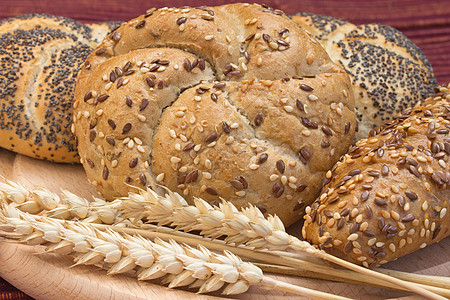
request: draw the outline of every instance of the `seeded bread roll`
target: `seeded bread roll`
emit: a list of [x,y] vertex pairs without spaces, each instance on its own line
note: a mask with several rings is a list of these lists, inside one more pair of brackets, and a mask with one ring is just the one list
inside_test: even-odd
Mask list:
[[0,57],[1,61],[0,76],[0,102],[2,107],[0,111],[0,147],[8,149],[32,157],[59,162],[79,162],[74,138],[70,129],[72,117],[72,101],[77,72],[79,68],[95,45],[93,41],[90,28],[73,20],[61,17],[34,14],[21,16],[5,20],[0,23]]
[[358,142],[326,176],[328,182],[318,200],[306,209],[305,222],[302,232],[305,239],[333,254],[370,268],[383,264],[443,239],[450,234],[450,214],[448,214],[450,194],[450,133],[450,101],[449,87],[442,87],[436,97],[427,99],[424,104],[408,110],[393,123],[377,128],[376,135]]
[[370,130],[392,120],[400,113],[408,107],[412,107],[418,102],[433,94],[433,89],[437,84],[434,73],[430,64],[421,50],[399,31],[389,26],[378,24],[355,25],[346,21],[336,18],[308,13],[300,13],[292,17],[302,28],[309,31],[324,47],[333,61],[342,65],[351,77],[354,86],[355,106],[360,128],[356,134],[357,139],[366,138]]
[[126,195],[135,186],[157,188],[158,184],[164,185],[186,197],[189,202],[196,196],[217,204],[221,196],[241,207],[252,203],[265,213],[277,214],[288,225],[299,219],[305,204],[310,203],[319,192],[324,174],[348,148],[353,138],[356,125],[350,80],[343,70],[332,62],[321,46],[281,12],[258,5],[233,4],[215,7],[149,10],[147,14],[125,23],[107,37],[87,59],[79,74],[74,105],[74,129],[79,141],[79,154],[89,179],[107,199]]
[[105,37],[105,36],[119,26],[123,22],[115,21],[111,21],[107,22],[97,23],[87,24],[87,25],[92,31],[91,33],[92,39],[96,44],[100,43]]

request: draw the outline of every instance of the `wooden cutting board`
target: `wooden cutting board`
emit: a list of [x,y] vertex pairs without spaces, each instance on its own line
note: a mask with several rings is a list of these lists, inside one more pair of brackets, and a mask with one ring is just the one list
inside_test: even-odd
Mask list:
[[[105,271],[94,267],[78,267],[70,268],[72,261],[70,257],[50,254],[42,254],[44,248],[13,244],[0,239],[0,276],[29,295],[37,299],[152,299],[157,297],[161,299],[186,299],[194,296],[199,299],[215,299],[220,295],[197,295],[186,290],[172,290],[151,282],[139,282],[133,278],[124,275],[116,276],[107,276]],[[54,164],[29,158],[0,149],[0,174],[5,177],[22,183],[31,187],[35,185],[43,186],[55,192],[59,192],[63,188],[84,197],[89,198],[97,193],[89,184],[81,166],[75,165]],[[433,275],[450,276],[450,238],[446,238],[439,243],[428,247],[386,265],[387,268],[410,272]],[[288,276],[273,275],[274,278],[306,287],[353,298],[366,299],[392,298],[415,299],[420,298],[406,293],[370,287]],[[257,287],[253,287],[245,294],[236,297],[240,299],[274,299],[283,297],[283,299],[298,299],[297,296],[276,291],[263,290]],[[298,228],[290,228],[290,232],[299,232]]]

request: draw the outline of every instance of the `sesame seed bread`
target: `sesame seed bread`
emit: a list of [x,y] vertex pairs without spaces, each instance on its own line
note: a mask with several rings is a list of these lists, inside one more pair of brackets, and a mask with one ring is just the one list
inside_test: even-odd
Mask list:
[[376,135],[359,141],[332,169],[326,176],[328,183],[324,188],[320,197],[306,210],[305,221],[302,233],[306,240],[330,253],[371,268],[393,260],[438,241],[450,235],[450,216],[449,209],[450,189],[450,101],[449,87],[441,87],[439,93],[433,98],[426,99],[424,103],[408,110],[395,121],[376,129]]
[[79,162],[74,137],[70,130],[72,118],[72,102],[75,79],[79,68],[95,45],[91,38],[91,29],[73,20],[61,17],[34,14],[20,16],[2,21],[0,25],[0,57],[1,61],[0,76],[0,147],[8,149],[32,157],[59,162]]
[[304,29],[310,32],[324,47],[333,61],[342,65],[351,77],[354,87],[355,107],[359,123],[359,129],[356,135],[357,139],[366,138],[370,130],[392,120],[400,113],[408,107],[412,107],[418,102],[433,94],[433,88],[438,86],[432,67],[421,50],[399,31],[389,26],[378,24],[366,24],[357,26],[341,19],[309,13],[300,13],[291,17],[296,22]]
[[324,174],[348,148],[353,139],[356,126],[350,80],[344,70],[333,63],[320,45],[284,14],[261,5],[232,4],[214,7],[148,10],[147,14],[123,24],[106,38],[87,59],[77,79],[74,107],[74,131],[78,138],[80,157],[89,179],[107,199],[125,195],[136,187],[157,189],[159,185],[164,185],[183,195],[192,202],[194,197],[200,197],[214,204],[219,203],[221,197],[231,201],[238,206],[255,205],[264,213],[277,214],[288,225],[299,219],[306,204],[311,203],[321,189]]

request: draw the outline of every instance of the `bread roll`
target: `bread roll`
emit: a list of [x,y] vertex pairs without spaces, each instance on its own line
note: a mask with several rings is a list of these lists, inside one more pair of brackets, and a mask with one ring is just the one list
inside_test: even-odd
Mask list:
[[135,186],[157,188],[157,184],[162,184],[183,195],[190,201],[196,196],[215,204],[223,197],[241,207],[251,203],[257,206],[265,213],[276,213],[288,225],[299,219],[305,205],[311,202],[319,192],[324,174],[348,148],[353,138],[356,124],[350,80],[344,71],[332,62],[319,43],[306,34],[291,20],[282,13],[259,5],[233,4],[215,7],[148,10],[147,14],[125,23],[107,37],[88,58],[78,77],[75,98],[74,129],[79,141],[79,154],[89,179],[107,199],[126,195]]
[[366,138],[370,130],[375,127],[391,121],[400,113],[408,107],[412,107],[418,102],[433,94],[433,89],[437,84],[434,73],[430,64],[421,50],[399,31],[389,26],[378,24],[355,25],[346,21],[336,18],[308,13],[300,13],[292,17],[302,28],[309,31],[324,47],[333,61],[342,65],[351,77],[354,87],[355,107],[359,123],[359,130],[356,134],[357,139]]
[[449,211],[450,188],[450,101],[449,87],[441,87],[439,93],[433,98],[427,99],[424,104],[408,110],[393,123],[378,128],[375,136],[359,141],[326,176],[328,184],[324,188],[320,197],[308,208],[302,233],[305,239],[333,254],[368,267],[374,267],[395,259],[443,239],[450,234],[450,215]]
[[123,22],[115,21],[110,21],[106,22],[96,23],[87,24],[87,26],[91,29],[92,29],[91,33],[92,39],[96,44],[100,43],[103,40],[107,33],[109,33],[118,27]]
[[96,43],[92,40],[91,29],[73,20],[61,17],[34,14],[20,16],[2,21],[0,25],[0,57],[1,61],[0,80],[0,147],[8,149],[32,157],[59,162],[79,162],[74,138],[70,129],[72,118],[72,104],[74,87],[78,70],[81,65]]

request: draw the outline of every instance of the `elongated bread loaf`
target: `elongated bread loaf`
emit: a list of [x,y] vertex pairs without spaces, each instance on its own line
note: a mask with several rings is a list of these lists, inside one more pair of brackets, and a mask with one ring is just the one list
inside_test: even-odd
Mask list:
[[359,130],[356,134],[357,139],[366,138],[369,132],[375,127],[391,121],[396,116],[408,107],[412,107],[418,102],[433,94],[433,89],[437,84],[432,67],[421,50],[404,35],[399,31],[389,26],[378,24],[364,24],[358,26],[346,21],[337,18],[309,13],[300,13],[292,17],[302,28],[309,31],[323,46],[333,61],[342,65],[351,77],[354,88],[355,106],[359,123]]
[[305,239],[331,253],[368,267],[373,267],[395,259],[443,239],[450,234],[450,213],[448,213],[450,196],[450,101],[449,87],[441,87],[439,93],[433,98],[427,99],[424,104],[408,110],[393,123],[379,127],[375,135],[360,141],[327,174],[326,185],[320,197],[308,208],[302,233]]

